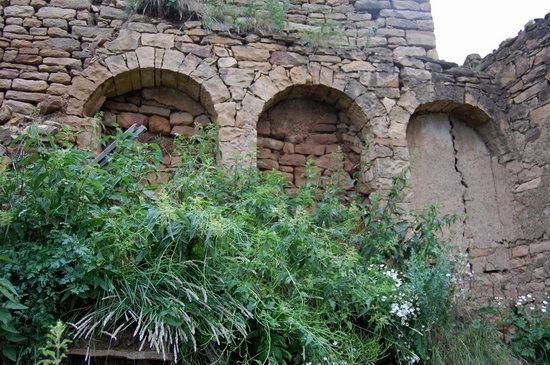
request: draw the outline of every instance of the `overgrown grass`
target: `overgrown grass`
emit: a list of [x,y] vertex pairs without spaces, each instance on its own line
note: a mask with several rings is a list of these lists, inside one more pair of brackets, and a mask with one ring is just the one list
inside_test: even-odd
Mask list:
[[475,320],[469,320],[462,318],[449,318],[447,322],[442,321],[433,329],[430,335],[431,356],[427,363],[433,365],[459,364],[470,365],[489,365],[512,364],[519,364],[520,362],[514,359],[513,351],[508,346],[503,343],[494,325],[487,321]]
[[130,0],[127,4],[127,11],[140,13],[155,17],[161,17],[177,21],[200,20],[207,29],[217,29],[240,32],[256,31],[273,32],[281,32],[284,28],[290,4],[290,0],[253,0],[242,3],[223,0]]
[[[243,2],[227,0],[128,0],[126,7],[127,12],[131,14],[135,13],[144,14],[152,17],[163,18],[179,23],[191,20],[199,20],[205,29],[212,31],[220,31],[239,34],[252,33],[258,33],[266,35],[285,35],[302,45],[311,48],[315,53],[316,49],[329,47],[336,48],[349,47],[347,37],[338,30],[339,28],[336,22],[325,21],[322,25],[307,25],[302,29],[293,29],[287,26],[287,17],[291,4],[289,0],[254,0]],[[364,49],[368,48],[368,41],[375,33],[374,27],[365,37],[367,41],[357,47]]]
[[455,288],[452,280],[455,264],[445,244],[438,240],[437,232],[447,224],[448,218],[439,219],[433,208],[414,218],[406,217],[397,208],[403,181],[398,179],[384,202],[372,193],[369,206],[344,200],[345,192],[332,185],[319,185],[314,168],[308,166],[308,182],[297,191],[286,190],[284,178],[276,173],[264,174],[251,167],[226,168],[217,164],[217,129],[209,127],[193,138],[176,141],[181,165],[168,183],[154,186],[146,183],[149,174],[157,173],[161,157],[158,148],[118,139],[120,145],[106,166],[91,165],[88,152],[58,146],[52,139],[45,143],[32,134],[24,140],[24,158],[15,162],[15,168],[0,173],[0,205],[2,209],[0,253],[11,261],[0,268],[0,276],[12,283],[24,305],[14,311],[14,324],[27,340],[17,353],[20,363],[31,362],[50,325],[60,319],[72,324],[72,335],[78,339],[117,338],[123,333],[131,334],[140,344],[161,352],[174,354],[182,364],[238,363],[243,364],[371,364],[389,356],[402,363],[427,362],[449,343],[433,336],[449,318]]

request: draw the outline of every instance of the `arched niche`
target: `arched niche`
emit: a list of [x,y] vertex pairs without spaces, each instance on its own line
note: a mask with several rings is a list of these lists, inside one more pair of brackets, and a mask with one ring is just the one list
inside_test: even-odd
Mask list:
[[162,87],[152,87],[126,93],[122,95],[107,98],[100,110],[103,115],[103,123],[105,127],[105,134],[114,132],[113,126],[117,125],[124,130],[135,124],[144,126],[148,129],[139,135],[138,141],[145,143],[154,143],[159,146],[163,154],[160,176],[161,180],[167,180],[170,174],[179,166],[181,159],[174,147],[174,140],[176,136],[184,136],[189,137],[195,135],[199,126],[205,126],[213,122],[211,115],[199,101],[195,100],[188,94],[177,89]]
[[286,88],[272,97],[264,106],[257,123],[257,145],[258,149],[257,164],[260,169],[266,171],[276,170],[286,174],[290,186],[300,186],[305,182],[304,171],[306,161],[311,160],[323,179],[336,181],[345,190],[367,194],[368,188],[362,183],[362,157],[364,146],[364,136],[367,118],[358,105],[350,98],[340,91],[324,85],[295,85]]
[[[513,241],[516,233],[512,200],[509,184],[510,180],[504,167],[498,162],[499,146],[492,131],[493,120],[482,110],[473,106],[449,101],[439,101],[420,105],[412,116],[407,129],[407,142],[410,154],[411,170],[412,204],[414,208],[420,209],[430,204],[437,204],[443,214],[458,214],[458,219],[446,234],[460,251],[486,255],[491,254],[508,242]],[[501,258],[492,263],[488,263],[480,270],[485,271],[506,270],[508,263]]]
[[[216,121],[217,116],[215,102],[225,101],[230,94],[218,77],[213,75],[214,70],[194,56],[185,57],[181,54],[162,55],[166,58],[157,62],[147,55],[148,50],[138,51],[108,58],[102,63],[95,62],[86,69],[83,76],[73,81],[72,97],[78,101],[72,113],[84,116],[93,116],[99,111],[103,112],[106,133],[111,133],[115,124],[125,130],[134,124],[145,126],[147,130],[139,136],[139,141],[157,143],[164,153],[161,175],[161,179],[166,179],[168,175],[179,163],[179,156],[173,153],[173,140],[176,135],[190,136],[196,133],[196,127]],[[211,90],[216,92],[216,98],[212,97]]]

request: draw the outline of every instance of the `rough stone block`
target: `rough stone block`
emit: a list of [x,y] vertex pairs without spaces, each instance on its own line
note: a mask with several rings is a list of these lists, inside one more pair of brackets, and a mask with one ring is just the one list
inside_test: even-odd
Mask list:
[[171,112],[170,109],[160,107],[156,106],[146,105],[141,105],[143,106],[139,107],[139,112],[144,114],[151,115],[157,115],[165,117],[169,117]]
[[185,112],[175,112],[170,114],[170,124],[174,126],[188,126],[193,124],[193,122],[194,118],[192,114]]
[[248,87],[252,83],[254,76],[254,71],[245,69],[221,69],[220,72],[221,79],[223,80],[226,85],[231,86]]
[[4,100],[3,105],[4,106],[8,107],[15,113],[17,113],[27,115],[31,115],[35,109],[35,105],[29,103],[17,101],[15,100]]
[[[109,28],[102,28],[95,26],[73,26],[71,33],[76,36],[90,38],[101,37],[105,38],[110,37],[113,33],[115,29]],[[121,30],[121,33],[124,33],[123,30]]]
[[41,19],[46,18],[74,19],[76,16],[76,10],[72,9],[66,9],[55,7],[42,7],[37,11],[36,16]]
[[79,10],[85,10],[90,9],[91,5],[91,2],[87,0],[51,0],[50,5],[51,6],[62,8],[72,9]]
[[550,103],[546,103],[548,104],[542,106],[535,109],[530,113],[530,117],[534,124],[541,125],[546,121],[550,119]]
[[184,136],[188,136],[188,137],[192,136],[196,134],[196,130],[194,127],[186,126],[174,126],[171,131],[171,135],[177,136],[179,135]]
[[171,128],[170,123],[168,119],[163,117],[154,115],[149,118],[149,130],[153,133],[163,134],[167,135],[171,133]]
[[233,56],[236,60],[241,61],[267,61],[270,56],[270,52],[264,49],[247,46],[235,46],[231,48],[234,55]]
[[44,65],[49,65],[66,67],[69,69],[76,69],[78,70],[82,68],[82,63],[80,60],[71,58],[60,58],[46,57],[42,60]]
[[14,79],[12,83],[12,89],[21,91],[40,92],[47,90],[48,86],[48,83],[44,81],[36,80],[35,80]]
[[117,118],[117,122],[121,128],[126,129],[130,127],[134,124],[140,125],[143,126],[147,126],[148,122],[148,120],[147,116],[137,113],[133,113],[123,112],[119,114]]
[[12,80],[8,79],[0,79],[0,90],[7,90],[11,89]]
[[141,37],[141,41],[143,46],[148,46],[162,48],[170,48],[174,47],[174,42],[175,36],[172,34],[154,34],[144,33]]
[[304,166],[306,162],[306,158],[304,155],[298,154],[285,154],[280,158],[279,163],[283,165],[294,166]]
[[431,48],[435,48],[436,44],[435,41],[435,37],[434,32],[424,31],[406,30],[406,40],[410,46],[422,46]]
[[107,19],[124,20],[128,17],[128,15],[124,10],[115,8],[113,7],[105,6],[101,6],[100,9],[100,17],[103,18]]
[[4,10],[4,17],[21,17],[19,18],[32,17],[35,13],[35,9],[31,6],[7,6]]
[[326,146],[324,145],[313,143],[303,143],[299,144],[294,145],[294,152],[299,154],[320,156],[324,154],[325,154],[325,152]]

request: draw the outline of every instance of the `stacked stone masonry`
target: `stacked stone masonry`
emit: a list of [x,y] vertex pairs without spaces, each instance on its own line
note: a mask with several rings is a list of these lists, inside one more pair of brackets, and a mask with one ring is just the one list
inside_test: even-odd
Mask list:
[[[124,1],[54,0],[0,0],[0,143],[5,145],[33,120],[49,121],[43,125],[68,125],[85,131],[77,143],[98,148],[93,116],[103,110],[105,129],[116,123],[124,128],[135,122],[149,128],[142,141],[158,141],[166,152],[164,166],[166,175],[177,165],[177,156],[172,153],[172,136],[193,134],[196,126],[212,121],[219,124],[221,163],[233,163],[236,158],[258,164],[259,169],[276,169],[286,174],[293,185],[303,184],[303,168],[309,158],[326,176],[335,172],[331,164],[338,155],[342,159],[344,187],[364,194],[388,191],[393,178],[410,168],[411,192],[402,206],[410,210],[431,202],[440,203],[445,213],[458,212],[464,217],[448,232],[459,250],[469,253],[474,274],[472,285],[475,304],[488,304],[496,295],[511,298],[523,293],[542,294],[550,286],[550,198],[550,156],[546,147],[550,135],[550,46],[549,16],[531,23],[514,39],[503,43],[499,50],[482,60],[471,56],[464,67],[438,60],[429,0],[292,0],[285,32],[278,34],[243,34],[206,30],[197,20],[178,24],[124,12]],[[299,38],[299,32],[314,31],[327,22],[337,25],[337,36],[326,45],[308,49]]]

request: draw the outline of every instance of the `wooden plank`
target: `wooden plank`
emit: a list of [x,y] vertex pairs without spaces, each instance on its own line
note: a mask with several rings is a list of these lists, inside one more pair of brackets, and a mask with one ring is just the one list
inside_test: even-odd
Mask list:
[[[117,141],[115,141],[108,146],[90,163],[94,164],[98,163],[98,164],[102,165],[107,162],[106,157],[116,149],[117,145]],[[134,124],[124,132],[124,138],[129,138],[133,140],[137,139],[142,132],[147,129],[143,126],[139,126],[136,130],[137,125]]]
[[67,354],[70,356],[83,356],[91,358],[96,358],[100,357],[104,358],[108,357],[117,358],[121,358],[131,360],[155,360],[160,361],[173,362],[173,358],[171,354],[167,353],[163,356],[164,354],[153,351],[142,351],[120,350],[95,350],[84,348],[79,348],[75,349],[70,349]]

